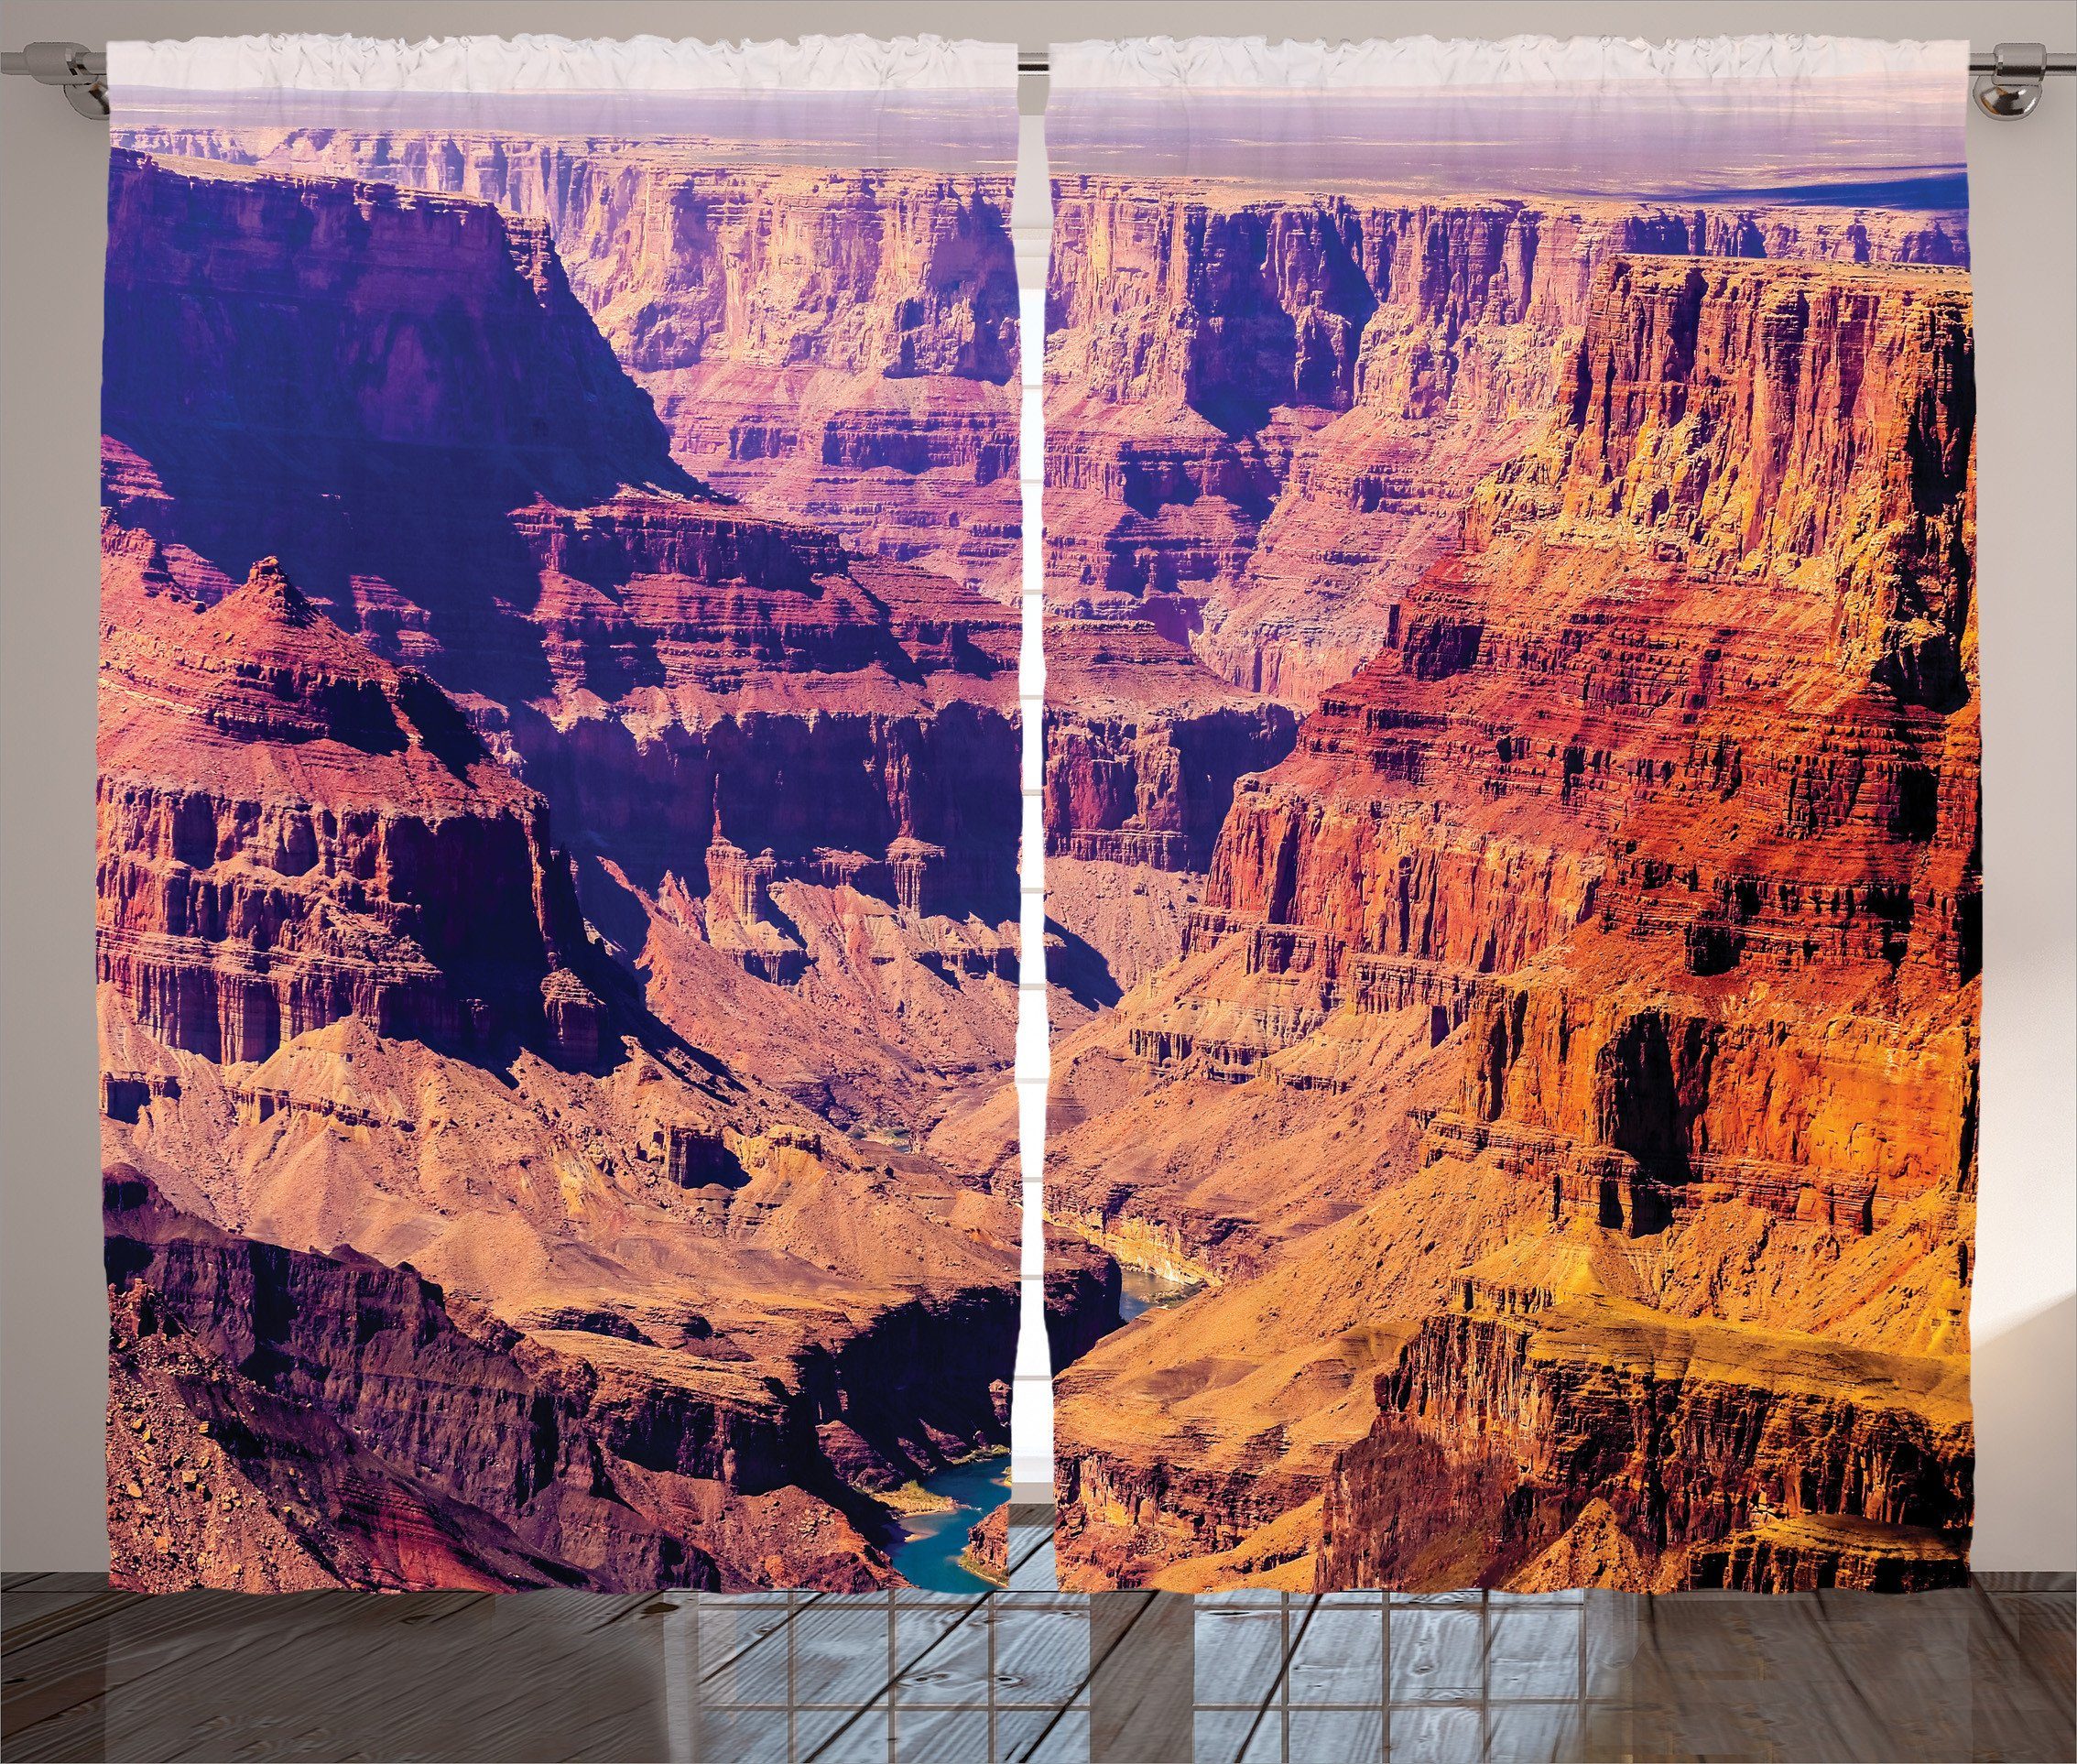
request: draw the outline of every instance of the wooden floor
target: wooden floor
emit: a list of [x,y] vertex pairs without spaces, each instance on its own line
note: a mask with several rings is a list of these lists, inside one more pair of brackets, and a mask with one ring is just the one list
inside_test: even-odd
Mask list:
[[2076,1644],[2070,1576],[2011,1576],[1961,1591],[1902,1597],[1831,1593],[1775,1598],[1702,1594],[1655,1598],[1597,1593],[1535,1596],[1060,1595],[1053,1592],[1045,1508],[1016,1509],[1011,1590],[976,1598],[919,1593],[871,1595],[349,1595],[132,1596],[85,1575],[8,1575],[5,1595],[5,1756],[10,1759],[710,1759],[721,1764],[975,1764],[987,1759],[1225,1764],[1548,1759],[2069,1760],[2077,1758],[2072,1690]]

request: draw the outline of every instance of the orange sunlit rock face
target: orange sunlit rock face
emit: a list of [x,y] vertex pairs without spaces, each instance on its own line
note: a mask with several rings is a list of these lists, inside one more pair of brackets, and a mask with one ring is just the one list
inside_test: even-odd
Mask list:
[[[1058,186],[1049,420],[1049,589],[1070,658],[1155,627],[1206,680],[1198,695],[1142,681],[1135,723],[1049,677],[1056,921],[1122,956],[1108,999],[1072,975],[1053,1052],[1049,1214],[1128,1265],[1199,1287],[1104,1339],[1058,1379],[1061,1575],[1079,1586],[1922,1588],[1965,1574],[1973,1455],[1965,1377],[1975,1154],[1980,919],[1970,299],[1955,216],[1893,211],[1289,195],[1191,180],[1068,178]],[[1288,754],[1235,772],[1211,852],[1180,855],[1148,930],[1151,850],[1092,842],[1083,826],[1144,824],[1223,681],[1229,720],[1275,700],[1301,713]]]

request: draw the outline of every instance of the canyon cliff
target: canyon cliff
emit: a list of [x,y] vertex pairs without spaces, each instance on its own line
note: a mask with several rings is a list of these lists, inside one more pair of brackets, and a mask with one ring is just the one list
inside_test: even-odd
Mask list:
[[1142,618],[1192,647],[1222,678],[1305,710],[1383,646],[1387,608],[1435,560],[1454,549],[1463,503],[1482,475],[1515,456],[1549,411],[1607,262],[1634,254],[1748,260],[1958,265],[1967,257],[1962,217],[1856,211],[1490,198],[1451,201],[1268,194],[1204,184],[1066,175],[1056,180],[1047,372],[1048,597],[1062,614]]
[[1279,702],[1233,691],[1184,648],[1142,622],[1052,619],[1045,633],[1048,691],[1043,781],[1049,929],[1057,940],[1048,947],[1056,1027],[1077,1020],[1078,1011],[1110,1004],[1121,990],[1179,956],[1183,909],[1195,904],[1238,779],[1282,760],[1295,740],[1297,718]]
[[[1560,396],[1578,396],[1579,352],[1615,262],[1798,266],[1802,261],[1954,265],[1966,256],[1958,216],[1507,198],[1428,200],[1273,194],[1222,185],[1072,176],[1057,179],[1047,359],[1048,833],[1057,1018],[1070,1027],[1180,952],[1180,923],[1203,900],[1205,858],[1237,779],[1277,763],[1290,743],[1274,711],[1308,712],[1372,656],[1391,646],[1400,602],[1426,572],[1500,522],[1541,518],[1528,505],[1557,463],[1523,460]],[[1811,554],[1829,536],[1808,523],[1860,520],[1858,512],[1783,510],[1783,541]],[[1453,626],[1418,636],[1446,667]],[[1726,462],[1749,438],[1726,429],[1713,445]],[[1864,621],[1919,615],[1912,608],[1862,609]],[[1191,653],[1197,670],[1158,653],[1163,640]],[[1725,361],[1758,337],[1715,339]],[[1772,487],[1748,473],[1743,494],[1764,499]],[[1505,491],[1480,485],[1495,470],[1515,473]],[[1464,519],[1474,492],[1494,505]],[[1952,660],[1936,644],[1930,670]]]
[[[548,798],[576,865],[583,911],[624,964],[686,1010],[720,1013],[680,1032],[768,1038],[800,1096],[903,1136],[928,1133],[949,1091],[1006,1064],[1013,1020],[1017,733],[1014,615],[957,583],[912,566],[854,557],[830,530],[753,513],[691,477],[671,458],[668,436],[570,288],[545,224],[462,197],[190,160],[172,167],[119,148],[113,189],[104,495],[109,565],[207,604],[273,556],[314,605],[385,658],[421,671],[451,695],[497,757]],[[843,1027],[829,1037],[797,1032],[833,1012]]]
[[733,157],[702,141],[517,136],[481,130],[141,128],[134,143],[156,152],[473,198],[546,228],[573,288],[631,380],[651,397],[680,463],[755,510],[825,528],[859,553],[921,567],[1006,603],[1017,591],[1017,285],[1007,224],[1010,178],[896,169],[718,163]]
[[496,762],[451,700],[423,674],[382,661],[318,612],[268,557],[239,589],[207,608],[137,572],[114,575],[104,606],[100,723],[100,976],[143,1028],[168,1044],[226,1063],[264,1062],[287,1040],[354,1016],[386,1034],[463,1050],[517,1037],[584,1065],[597,1059],[604,1007],[578,972],[590,950],[567,857],[549,842],[546,804]]
[[[106,586],[102,717],[103,1103],[110,1155],[154,1188],[122,1203],[157,1218],[161,1190],[179,1197],[182,1265],[140,1275],[181,1342],[138,1325],[138,1356],[121,1369],[159,1394],[223,1383],[209,1364],[226,1366],[259,1442],[240,1461],[256,1499],[341,1429],[381,1462],[366,1471],[448,1541],[408,1560],[321,1530],[304,1542],[354,1584],[486,1573],[500,1584],[765,1584],[797,1574],[863,1587],[889,1579],[869,1497],[1003,1439],[1015,1339],[1015,1214],[915,1155],[876,1164],[768,1083],[737,1047],[689,1047],[589,936],[543,800],[494,760],[455,705],[425,676],[384,662],[316,611],[269,560],[245,587],[209,606],[115,566]],[[286,1311],[315,1330],[288,1358],[305,1370],[364,1340],[353,1326],[318,1327],[328,1290],[417,1270],[386,1306],[411,1305],[420,1273],[495,1318],[499,1354],[529,1342],[529,1378],[603,1379],[639,1435],[614,1487],[646,1469],[701,1484],[650,1489],[664,1516],[635,1541],[588,1547],[494,1505],[484,1544],[470,1486],[418,1487],[410,1466],[476,1454],[492,1478],[516,1446],[494,1405],[517,1372],[419,1366],[412,1374],[459,1390],[427,1418],[440,1438],[388,1441],[333,1388],[252,1383],[256,1354],[236,1330]],[[659,1429],[710,1441],[706,1457],[658,1459]],[[505,1526],[547,1563],[524,1566]],[[305,1496],[312,1526],[334,1507]],[[1067,1313],[1102,1295],[1061,1294]],[[223,1287],[239,1267],[263,1284]],[[745,1444],[712,1443],[740,1424]]]
[[[118,147],[112,180],[102,675],[101,1006],[113,1301],[112,1495],[123,1573],[140,1584],[877,1585],[895,1584],[886,1492],[1007,1439],[1018,1227],[985,1168],[948,1165],[925,1148],[945,1112],[1006,1087],[1015,1013],[1015,616],[968,585],[700,479],[568,278],[549,224],[474,198],[311,171],[161,159]],[[1056,1294],[1057,1324],[1078,1340],[1116,1312],[1100,1279]]]
[[1974,1181],[1980,894],[1973,584],[1971,342],[1966,279],[1946,267],[1626,254],[1593,267],[1539,428],[1462,496],[1458,542],[1380,604],[1377,655],[1321,698],[1281,764],[1239,780],[1179,958],[1055,1048],[1049,1208],[1064,1225],[1212,1289],[1104,1340],[1060,1381],[1063,1573],[1079,1584],[1923,1586],[1962,1574],[1970,1507],[1965,1336]]

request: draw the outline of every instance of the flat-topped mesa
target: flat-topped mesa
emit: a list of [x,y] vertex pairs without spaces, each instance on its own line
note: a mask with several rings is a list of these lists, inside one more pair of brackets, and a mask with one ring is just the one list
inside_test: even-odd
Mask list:
[[246,498],[265,482],[344,492],[361,474],[437,474],[443,497],[515,506],[540,495],[560,502],[595,502],[631,484],[694,497],[708,494],[671,459],[664,428],[567,284],[547,226],[474,200],[304,173],[242,171],[204,161],[168,163],[120,147],[112,161],[104,428],[110,435],[198,489],[231,466]]
[[1794,585],[1840,598],[1836,648],[1840,664],[1908,701],[1949,708],[1968,691],[1974,417],[1972,306],[1964,276],[1933,268],[1624,256],[1602,265],[1555,420],[1535,448],[1481,485],[1465,515],[1465,546],[1477,550],[1514,528],[1532,528],[1560,542],[1648,545],[1695,576]]
[[1240,777],[1273,766],[1289,751],[1298,719],[1282,704],[1234,691],[1188,653],[1145,623],[1053,620],[1046,627],[1047,662],[1052,705],[1048,713],[1045,773],[1048,854],[1140,864],[1165,870],[1203,870]]
[[1049,347],[1049,597],[1058,609],[1154,617],[1223,677],[1302,708],[1377,651],[1389,604],[1456,542],[1463,504],[1483,474],[1515,455],[1560,392],[1560,345],[1587,323],[1598,269],[1624,254],[1953,265],[1966,259],[1960,217],[1873,211],[1691,209],[1615,201],[1350,200],[1084,177],[1057,186],[1055,228],[1076,247],[1054,253]]
[[[1655,203],[1471,198],[1443,201],[1256,193],[1234,189],[1083,176],[1055,180],[1056,234],[1067,246],[1050,259],[1058,390],[1111,404],[1170,404],[1263,414],[1277,407],[1341,408],[1380,399],[1413,408],[1468,390],[1483,397],[1503,389],[1483,379],[1463,388],[1452,384],[1479,332],[1528,324],[1553,332],[1584,321],[1596,269],[1615,255],[1959,265],[1966,261],[1965,232],[1955,216],[1884,211],[1682,209]],[[1420,366],[1403,349],[1414,332],[1463,343]]]
[[[325,618],[266,558],[243,587],[205,611],[184,600],[136,593],[111,576],[101,685],[99,968],[143,1023],[169,1044],[226,1063],[265,1060],[285,1039],[358,1015],[385,1033],[462,1047],[548,1033],[552,1048],[578,1050],[585,1036],[579,1018],[599,1003],[569,967],[588,947],[566,858],[550,844],[545,804],[494,760],[451,701],[421,674],[385,662]],[[543,985],[555,980],[554,1025],[544,1019]]]
[[[453,691],[510,702],[542,692],[544,632],[527,617],[540,598],[540,565],[514,536],[514,511],[599,505],[631,492],[644,509],[719,512],[723,501],[672,460],[663,427],[564,279],[546,227],[473,200],[296,172],[259,172],[197,160],[172,165],[119,149],[112,171],[103,469],[104,517],[157,543],[169,580],[203,599],[230,592],[261,556],[278,556],[304,593],[387,655],[422,666]],[[690,524],[684,544],[719,546],[734,529]],[[823,551],[828,536],[799,535]]]
[[717,164],[703,144],[511,137],[484,131],[139,130],[139,144],[226,163],[321,168],[343,176],[470,196],[547,223],[580,298],[667,422],[677,456],[702,478],[759,510],[813,520],[868,556],[924,564],[1006,600],[1015,593],[1017,565],[1017,283],[1007,222],[1011,180],[902,169]]
[[559,689],[615,700],[645,687],[723,693],[773,674],[854,674],[875,667],[897,677],[914,676],[918,665],[890,626],[886,606],[850,572],[849,561],[832,536],[816,529],[669,499],[625,497],[574,511],[540,505],[516,511],[510,523],[539,572],[540,593],[528,613]]
[[820,528],[754,517],[739,509],[690,504],[677,499],[629,496],[595,507],[574,510],[542,506],[518,511],[515,524],[534,549],[540,569],[586,581],[627,582],[638,576],[673,577],[704,584],[746,584],[776,592],[815,594],[821,578],[842,578],[849,561],[836,537]]
[[652,686],[722,711],[739,702],[743,687],[768,686],[789,702],[785,677],[831,676],[804,689],[827,698],[839,689],[852,706],[914,707],[928,699],[912,689],[931,676],[959,677],[959,694],[1006,703],[1013,695],[1017,633],[1014,612],[929,572],[850,556],[833,535],[819,528],[674,498],[624,495],[606,504],[574,510],[538,504],[513,512],[509,521],[539,576],[539,593],[528,614],[560,690],[614,700]]
[[799,365],[889,379],[930,376],[1006,386],[1015,374],[1018,308],[1014,257],[1006,221],[1012,179],[887,167],[721,165],[697,148],[658,143],[601,145],[581,137],[526,142],[484,131],[255,131],[150,132],[138,137],[216,159],[310,166],[422,191],[451,191],[546,222],[580,290],[639,377],[703,364],[774,367]]

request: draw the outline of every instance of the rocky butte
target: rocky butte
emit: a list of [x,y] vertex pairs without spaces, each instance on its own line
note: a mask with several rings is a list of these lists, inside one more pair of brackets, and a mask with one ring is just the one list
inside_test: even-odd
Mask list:
[[1463,496],[1459,543],[1381,598],[1376,656],[1321,698],[1280,765],[1238,782],[1181,954],[1055,1049],[1053,1211],[1124,1256],[1212,1281],[1211,1290],[1105,1338],[1059,1381],[1062,1574],[1078,1585],[1914,1587],[1959,1579],[1972,1508],[1966,1330],[1974,1183],[1980,891],[1972,517],[1972,348],[1966,278],[1939,266],[1654,254],[1605,253],[1578,288],[1579,335],[1556,356],[1547,414]]
[[[547,225],[477,200],[352,179],[159,159],[118,148],[113,175],[104,460],[100,959],[113,1368],[111,1519],[119,1575],[138,1585],[886,1585],[890,1489],[1006,1440],[1017,1225],[979,1166],[943,1162],[929,1145],[944,1117],[1005,1084],[1014,1018],[1015,637],[995,604],[914,563],[859,555],[830,528],[753,508],[694,477],[570,284]],[[1116,1311],[1093,1251],[1089,1279],[1060,1288],[1058,1327],[1081,1340]]]

